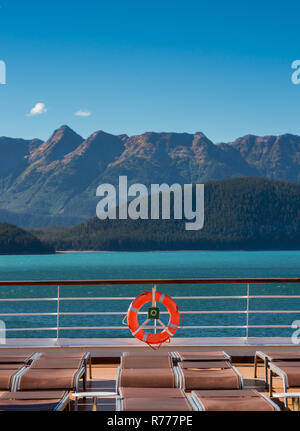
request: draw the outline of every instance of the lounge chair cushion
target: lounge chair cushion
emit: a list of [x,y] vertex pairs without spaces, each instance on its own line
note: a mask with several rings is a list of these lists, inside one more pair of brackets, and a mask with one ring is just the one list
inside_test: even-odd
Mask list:
[[54,411],[58,404],[62,400],[58,399],[53,400],[10,400],[0,401],[0,411]]
[[40,358],[46,359],[57,358],[55,359],[64,358],[68,358],[83,359],[87,354],[87,352],[42,352]]
[[122,369],[120,379],[119,387],[139,387],[141,388],[154,387],[175,388],[174,371],[170,368],[162,368],[164,369],[156,368],[152,369],[148,368],[140,368],[136,369]]
[[76,369],[35,369],[29,368],[25,374],[21,377],[20,382],[20,390],[31,390],[54,389],[73,389],[74,385],[74,378],[78,370]]
[[156,353],[150,351],[150,354],[149,352],[149,348],[147,347],[140,350],[140,349],[137,351],[131,351],[123,352],[123,356],[128,356],[145,357],[143,356],[151,357],[155,356],[166,357],[170,356],[169,352],[160,351]]
[[283,361],[285,362],[276,362],[276,367],[280,368],[286,375],[287,377],[287,381],[288,387],[299,387],[300,385],[300,362],[298,365],[294,365],[296,364],[292,362],[287,362]]
[[5,392],[0,395],[0,400],[35,400],[60,399],[64,397],[67,393],[67,391],[56,391],[52,390],[54,391],[27,391],[21,392],[23,391],[13,392]]
[[180,356],[182,361],[205,361],[228,360],[228,356],[221,351],[218,351],[214,352],[178,352]]
[[56,409],[58,405],[63,400],[68,402],[68,398],[66,398],[68,392],[64,391],[27,391],[23,392],[4,392],[0,397],[0,411],[52,411]]
[[288,368],[292,367],[293,368],[299,368],[300,370],[300,361],[277,361],[273,364],[277,367],[281,368],[283,367]]
[[293,351],[287,352],[288,351],[282,352],[264,352],[266,351],[262,352],[268,357],[269,361],[286,361],[284,360],[291,361],[300,361],[300,352],[291,352]]
[[0,389],[3,390],[9,390],[10,388],[10,384],[12,376],[15,374],[20,367],[16,368],[18,369],[0,369]]
[[182,371],[184,375],[184,384],[186,390],[203,389],[240,389],[240,381],[239,377],[236,372],[232,368],[222,369],[195,369],[197,368],[185,369],[185,367]]
[[122,402],[124,411],[178,411],[191,411],[192,409],[186,397],[178,398],[159,397],[151,398],[152,397],[147,398],[141,397],[143,398],[125,398]]
[[20,364],[12,363],[11,364],[5,363],[0,363],[0,370],[16,370],[20,369],[20,368],[25,365]]
[[274,407],[266,400],[255,391],[249,390],[237,390],[235,391],[194,391],[193,395],[197,397],[203,407],[205,411],[275,411]]
[[180,363],[179,362],[178,366],[183,369],[223,369],[232,368],[231,362],[227,361],[207,361],[209,362],[203,361],[184,361]]
[[143,355],[145,356],[121,356],[121,368],[123,369],[152,368],[172,368],[172,359],[168,356],[149,356]]
[[37,358],[39,359],[34,360],[30,368],[33,369],[77,369],[81,367],[82,361],[81,359],[65,358],[53,358],[49,359]]
[[27,363],[31,355],[18,354],[14,354],[8,355],[4,354],[6,355],[0,355],[0,364],[12,364],[10,363],[22,364]]
[[126,387],[122,387],[119,389],[121,397],[126,398],[154,398],[158,397],[171,398],[181,398],[185,395],[182,389],[176,388],[161,388],[163,387],[155,388],[146,388]]

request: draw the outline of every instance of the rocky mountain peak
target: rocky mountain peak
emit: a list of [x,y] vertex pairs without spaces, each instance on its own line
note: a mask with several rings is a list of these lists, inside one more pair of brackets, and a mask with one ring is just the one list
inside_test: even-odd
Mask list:
[[50,163],[56,160],[60,160],[64,158],[67,154],[75,150],[84,140],[84,139],[69,127],[66,124],[54,131],[50,138],[31,153],[30,157],[30,161],[34,162],[40,159],[48,163]]

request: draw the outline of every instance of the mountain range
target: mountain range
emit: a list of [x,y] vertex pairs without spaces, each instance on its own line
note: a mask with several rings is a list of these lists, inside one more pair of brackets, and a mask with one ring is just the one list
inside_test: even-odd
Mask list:
[[85,139],[65,125],[54,131],[48,140],[44,142],[38,139],[29,140],[0,137],[0,221],[31,227],[52,225],[56,224],[70,226],[94,216],[97,202],[96,191],[99,184],[106,183],[117,184],[119,175],[127,175],[129,184],[138,182],[148,185],[152,183],[201,183],[212,180],[246,177],[261,177],[300,182],[300,136],[290,134],[263,137],[248,135],[228,143],[214,143],[202,133],[161,133],[149,132],[136,136],[114,135],[99,130]]

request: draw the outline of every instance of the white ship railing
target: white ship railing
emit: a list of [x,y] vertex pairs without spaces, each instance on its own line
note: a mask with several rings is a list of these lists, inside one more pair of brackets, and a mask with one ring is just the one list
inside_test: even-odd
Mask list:
[[[230,279],[225,278],[221,279],[163,279],[153,280],[149,279],[137,280],[89,280],[39,281],[0,281],[0,289],[3,294],[4,287],[21,286],[27,287],[38,286],[56,286],[56,296],[52,297],[17,298],[0,298],[0,303],[11,302],[15,303],[20,302],[56,302],[56,312],[26,312],[0,313],[0,319],[6,317],[13,317],[22,318],[32,316],[56,316],[56,325],[48,327],[32,327],[6,328],[6,332],[47,331],[55,331],[57,340],[59,340],[61,331],[92,330],[104,330],[129,329],[123,325],[115,326],[111,325],[103,326],[61,326],[61,316],[122,316],[117,320],[121,322],[127,311],[76,311],[61,311],[61,303],[65,301],[126,301],[127,308],[134,297],[112,296],[108,297],[104,296],[98,297],[81,296],[75,297],[65,297],[61,295],[62,289],[66,286],[86,286],[133,285],[137,285],[141,286],[146,285],[154,287],[160,285],[197,284],[201,285],[206,284],[224,284],[228,285],[237,284],[241,284],[241,288],[246,286],[247,295],[235,295],[191,296],[172,296],[174,300],[216,300],[241,299],[246,300],[246,305],[245,309],[239,310],[225,310],[221,309],[215,310],[181,310],[181,314],[186,315],[190,314],[195,315],[221,314],[232,315],[237,314],[246,316],[245,325],[228,324],[230,325],[184,325],[184,329],[194,330],[195,329],[241,329],[245,330],[245,337],[248,338],[249,334],[249,329],[258,328],[264,329],[277,328],[291,328],[291,321],[281,324],[261,324],[257,325],[249,324],[249,316],[253,314],[272,314],[276,315],[283,314],[300,314],[300,310],[254,310],[250,308],[250,299],[300,299],[300,295],[251,295],[251,286],[264,283],[267,284],[272,283],[287,284],[292,285],[296,283],[300,283],[300,278],[272,278]],[[146,329],[156,329],[155,325],[149,325]],[[168,314],[167,311],[162,311],[161,314]],[[144,312],[140,314],[148,314]]]

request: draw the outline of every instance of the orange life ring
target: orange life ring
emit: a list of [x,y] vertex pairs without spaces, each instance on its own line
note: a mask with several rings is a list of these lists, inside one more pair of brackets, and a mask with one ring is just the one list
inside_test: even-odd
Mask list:
[[133,335],[140,340],[148,344],[160,344],[169,340],[175,333],[179,326],[180,320],[180,313],[177,305],[173,299],[169,296],[160,292],[155,291],[155,301],[165,305],[170,315],[168,325],[160,333],[154,334],[148,334],[141,328],[138,322],[138,313],[140,308],[148,302],[151,302],[153,293],[150,291],[146,291],[133,300],[133,301],[129,307],[127,314],[127,324],[132,334]]

